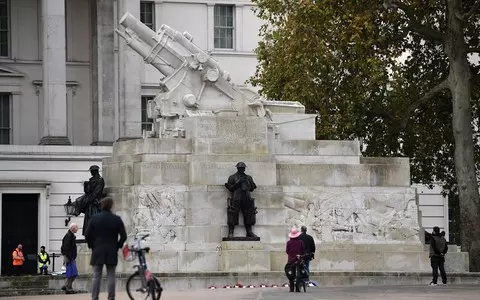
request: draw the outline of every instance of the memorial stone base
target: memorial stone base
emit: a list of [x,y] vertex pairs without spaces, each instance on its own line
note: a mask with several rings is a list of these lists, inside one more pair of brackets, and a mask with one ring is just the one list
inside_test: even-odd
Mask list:
[[[114,144],[113,156],[103,160],[103,172],[108,193],[115,198],[115,211],[125,220],[130,242],[135,234],[150,233],[146,243],[152,250],[147,259],[150,269],[156,272],[259,272],[282,271],[287,259],[285,252],[288,232],[292,226],[306,225],[317,243],[316,259],[311,262],[311,271],[430,271],[427,252],[419,237],[421,229],[416,190],[410,186],[409,160],[405,158],[367,158],[361,156],[359,143],[355,141],[321,141],[312,139],[294,140],[295,131],[276,133],[276,127],[263,118],[249,117],[218,117],[190,117],[184,119],[186,138],[158,139],[154,138],[123,141]],[[253,228],[254,233],[260,237],[261,241],[221,241],[228,233],[226,216],[228,192],[224,186],[228,176],[236,172],[235,166],[240,160],[247,164],[246,173],[252,176],[258,187],[252,194],[258,208],[257,223]],[[447,262],[455,261],[452,271],[468,271],[468,257],[466,253],[451,251]],[[135,262],[128,263],[121,261],[119,272],[129,272]],[[79,268],[86,268],[80,272],[91,272],[85,258],[79,257]],[[245,237],[245,231],[243,226],[235,226],[235,237]]]

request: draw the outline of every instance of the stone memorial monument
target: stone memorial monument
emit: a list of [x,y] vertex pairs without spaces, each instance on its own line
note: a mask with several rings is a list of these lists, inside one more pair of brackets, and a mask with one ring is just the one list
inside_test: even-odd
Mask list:
[[[106,180],[106,190],[116,201],[115,210],[123,219],[130,235],[150,233],[148,244],[152,248],[148,267],[157,272],[259,272],[282,271],[286,262],[285,245],[290,227],[306,225],[319,246],[309,269],[316,271],[430,271],[428,253],[421,242],[416,190],[410,186],[409,158],[362,158],[359,141],[329,141],[315,140],[316,116],[305,114],[305,107],[299,103],[267,100],[248,90],[242,90],[231,83],[228,73],[208,54],[196,46],[188,33],[180,33],[165,25],[155,32],[127,13],[119,21],[125,30],[116,32],[124,38],[127,44],[159,71],[161,92],[148,105],[148,116],[156,121],[154,131],[144,133],[144,138],[114,143],[113,156],[103,160],[103,173]],[[242,167],[244,162],[251,177],[237,182],[238,175],[231,175],[234,167]],[[459,253],[455,270],[468,270],[467,254]],[[261,240],[239,241],[234,238],[255,237],[251,225]],[[248,206],[237,206],[237,199],[251,199]],[[119,266],[120,271],[128,271],[131,266],[125,263]],[[234,231],[232,226],[237,224],[244,229]],[[86,257],[84,271],[90,271]]]

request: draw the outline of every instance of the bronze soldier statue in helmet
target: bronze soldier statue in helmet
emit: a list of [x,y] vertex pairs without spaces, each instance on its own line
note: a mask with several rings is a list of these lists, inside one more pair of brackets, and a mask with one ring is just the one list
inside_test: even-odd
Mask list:
[[239,212],[241,211],[243,215],[246,232],[246,237],[253,238],[258,238],[252,231],[252,226],[255,225],[256,221],[257,208],[255,206],[255,199],[251,197],[251,192],[254,191],[257,187],[251,176],[245,174],[246,165],[243,161],[236,164],[237,172],[229,177],[227,183],[225,183],[226,188],[232,193],[232,197],[228,199],[227,222],[229,231],[228,234],[228,238],[233,238],[234,234],[234,227],[239,224]]
[[74,203],[76,212],[75,215],[77,216],[82,213],[84,213],[84,222],[82,232],[83,236],[88,226],[90,219],[96,214],[100,212],[100,203],[101,199],[105,196],[104,191],[104,185],[105,187],[104,179],[100,176],[99,171],[100,167],[96,165],[92,165],[89,169],[92,176],[89,180],[84,182],[84,195],[80,196]]

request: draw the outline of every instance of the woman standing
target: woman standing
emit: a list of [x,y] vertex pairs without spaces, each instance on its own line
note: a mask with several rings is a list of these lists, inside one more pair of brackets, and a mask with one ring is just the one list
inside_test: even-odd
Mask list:
[[[289,240],[286,245],[286,252],[288,256],[288,261],[285,267],[286,274],[289,281],[290,292],[294,292],[294,282],[296,275],[296,264],[298,261],[300,256],[304,254],[305,249],[304,244],[299,238],[301,234],[296,227],[293,227],[288,235],[290,239]],[[300,292],[298,284],[295,288],[295,292]]]

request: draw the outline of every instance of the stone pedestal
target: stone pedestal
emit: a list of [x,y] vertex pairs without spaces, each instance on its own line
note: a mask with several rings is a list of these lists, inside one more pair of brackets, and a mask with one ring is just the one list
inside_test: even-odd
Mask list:
[[[428,256],[419,239],[420,230],[416,190],[410,187],[408,159],[388,158],[384,159],[362,158],[357,141],[279,140],[267,133],[268,121],[253,117],[191,117],[185,119],[186,139],[139,139],[114,143],[113,156],[103,160],[103,171],[108,193],[115,199],[117,212],[123,218],[130,236],[139,233],[151,233],[147,244],[153,249],[148,259],[152,269],[167,272],[203,272],[210,271],[243,272],[282,271],[287,259],[285,248],[291,226],[306,226],[318,245],[315,259],[312,263],[312,270],[345,271],[401,271],[406,270],[429,271]],[[238,241],[246,236],[241,215],[233,240],[221,240],[228,235],[227,216],[227,200],[229,193],[223,185],[236,170],[234,164],[243,160],[247,165],[247,173],[254,178],[257,188],[252,194],[258,208],[257,223],[252,229],[263,241]],[[126,264],[118,270],[130,267]]]
[[259,272],[270,271],[270,253],[264,250],[265,246],[260,241],[225,241],[221,243],[220,258],[220,271],[227,272]]
[[234,242],[232,241],[241,242],[245,242],[260,241],[260,237],[223,237],[222,240],[224,242]]

